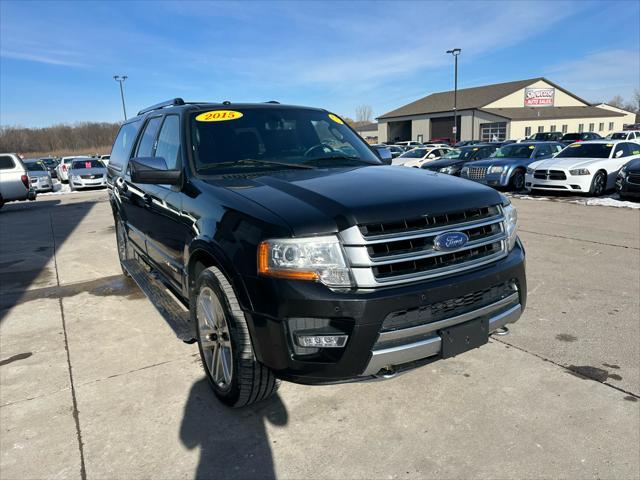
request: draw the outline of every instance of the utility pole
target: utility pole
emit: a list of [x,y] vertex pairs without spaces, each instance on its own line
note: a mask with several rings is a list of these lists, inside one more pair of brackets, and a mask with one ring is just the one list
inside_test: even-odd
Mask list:
[[[453,129],[454,139],[454,144],[458,142],[458,133],[457,110],[457,94],[458,72],[458,56],[461,52],[461,48],[455,48],[446,52],[446,53],[454,55],[454,61],[455,65],[454,70],[455,71],[454,76],[454,125]],[[472,130],[474,127],[472,124]]]
[[121,99],[125,122],[127,119],[127,117],[125,103],[124,97],[123,86],[124,81],[129,77],[125,75],[119,76],[121,75],[114,75],[113,78],[119,83],[120,87]]

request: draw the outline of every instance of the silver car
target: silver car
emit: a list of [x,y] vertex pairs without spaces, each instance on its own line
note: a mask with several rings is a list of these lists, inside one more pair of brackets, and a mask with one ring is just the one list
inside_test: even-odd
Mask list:
[[67,183],[69,178],[69,170],[72,163],[76,160],[80,160],[91,159],[91,157],[85,156],[70,156],[66,157],[63,157],[58,165],[57,164],[56,170],[58,179],[63,183]]
[[76,159],[71,164],[68,172],[69,184],[72,190],[91,187],[107,187],[107,169],[103,163],[97,159],[87,158],[85,159]]
[[44,163],[37,159],[26,159],[24,161],[31,188],[39,192],[47,192],[53,190],[53,183],[50,172]]
[[0,153],[0,209],[7,202],[13,201],[30,200],[35,200],[36,196],[35,190],[30,187],[29,180],[26,169],[22,161],[18,155],[14,153]]

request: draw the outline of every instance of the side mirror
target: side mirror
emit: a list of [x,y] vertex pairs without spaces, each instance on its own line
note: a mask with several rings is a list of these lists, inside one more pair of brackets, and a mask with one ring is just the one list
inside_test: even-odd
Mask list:
[[621,158],[624,154],[623,150],[619,150],[614,154],[615,158]]
[[149,184],[164,184],[175,185],[180,183],[181,175],[181,170],[168,170],[165,159],[161,157],[138,157],[133,159],[129,162],[131,178],[132,183]]
[[392,157],[393,159],[392,152],[387,148],[373,148],[374,152],[378,158],[382,161],[383,164],[387,165],[391,165],[392,163]]

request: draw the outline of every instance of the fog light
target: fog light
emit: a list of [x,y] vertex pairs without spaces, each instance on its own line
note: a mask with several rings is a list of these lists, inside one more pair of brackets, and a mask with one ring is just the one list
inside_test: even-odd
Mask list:
[[349,335],[296,335],[297,344],[302,347],[309,348],[342,348],[346,343]]

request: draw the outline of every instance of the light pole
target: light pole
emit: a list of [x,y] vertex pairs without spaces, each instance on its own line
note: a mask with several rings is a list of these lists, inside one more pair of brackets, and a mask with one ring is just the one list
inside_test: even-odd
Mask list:
[[[454,137],[454,143],[458,143],[458,134],[457,111],[457,94],[458,62],[458,56],[461,52],[461,48],[455,48],[451,50],[449,50],[445,53],[451,54],[454,56],[455,62],[454,89],[454,125],[453,129]],[[473,124],[472,127],[473,130]]]
[[127,118],[125,103],[123,89],[123,85],[124,81],[129,77],[125,75],[119,76],[121,75],[114,75],[113,78],[119,83],[123,110],[124,114],[124,118],[126,122]]

